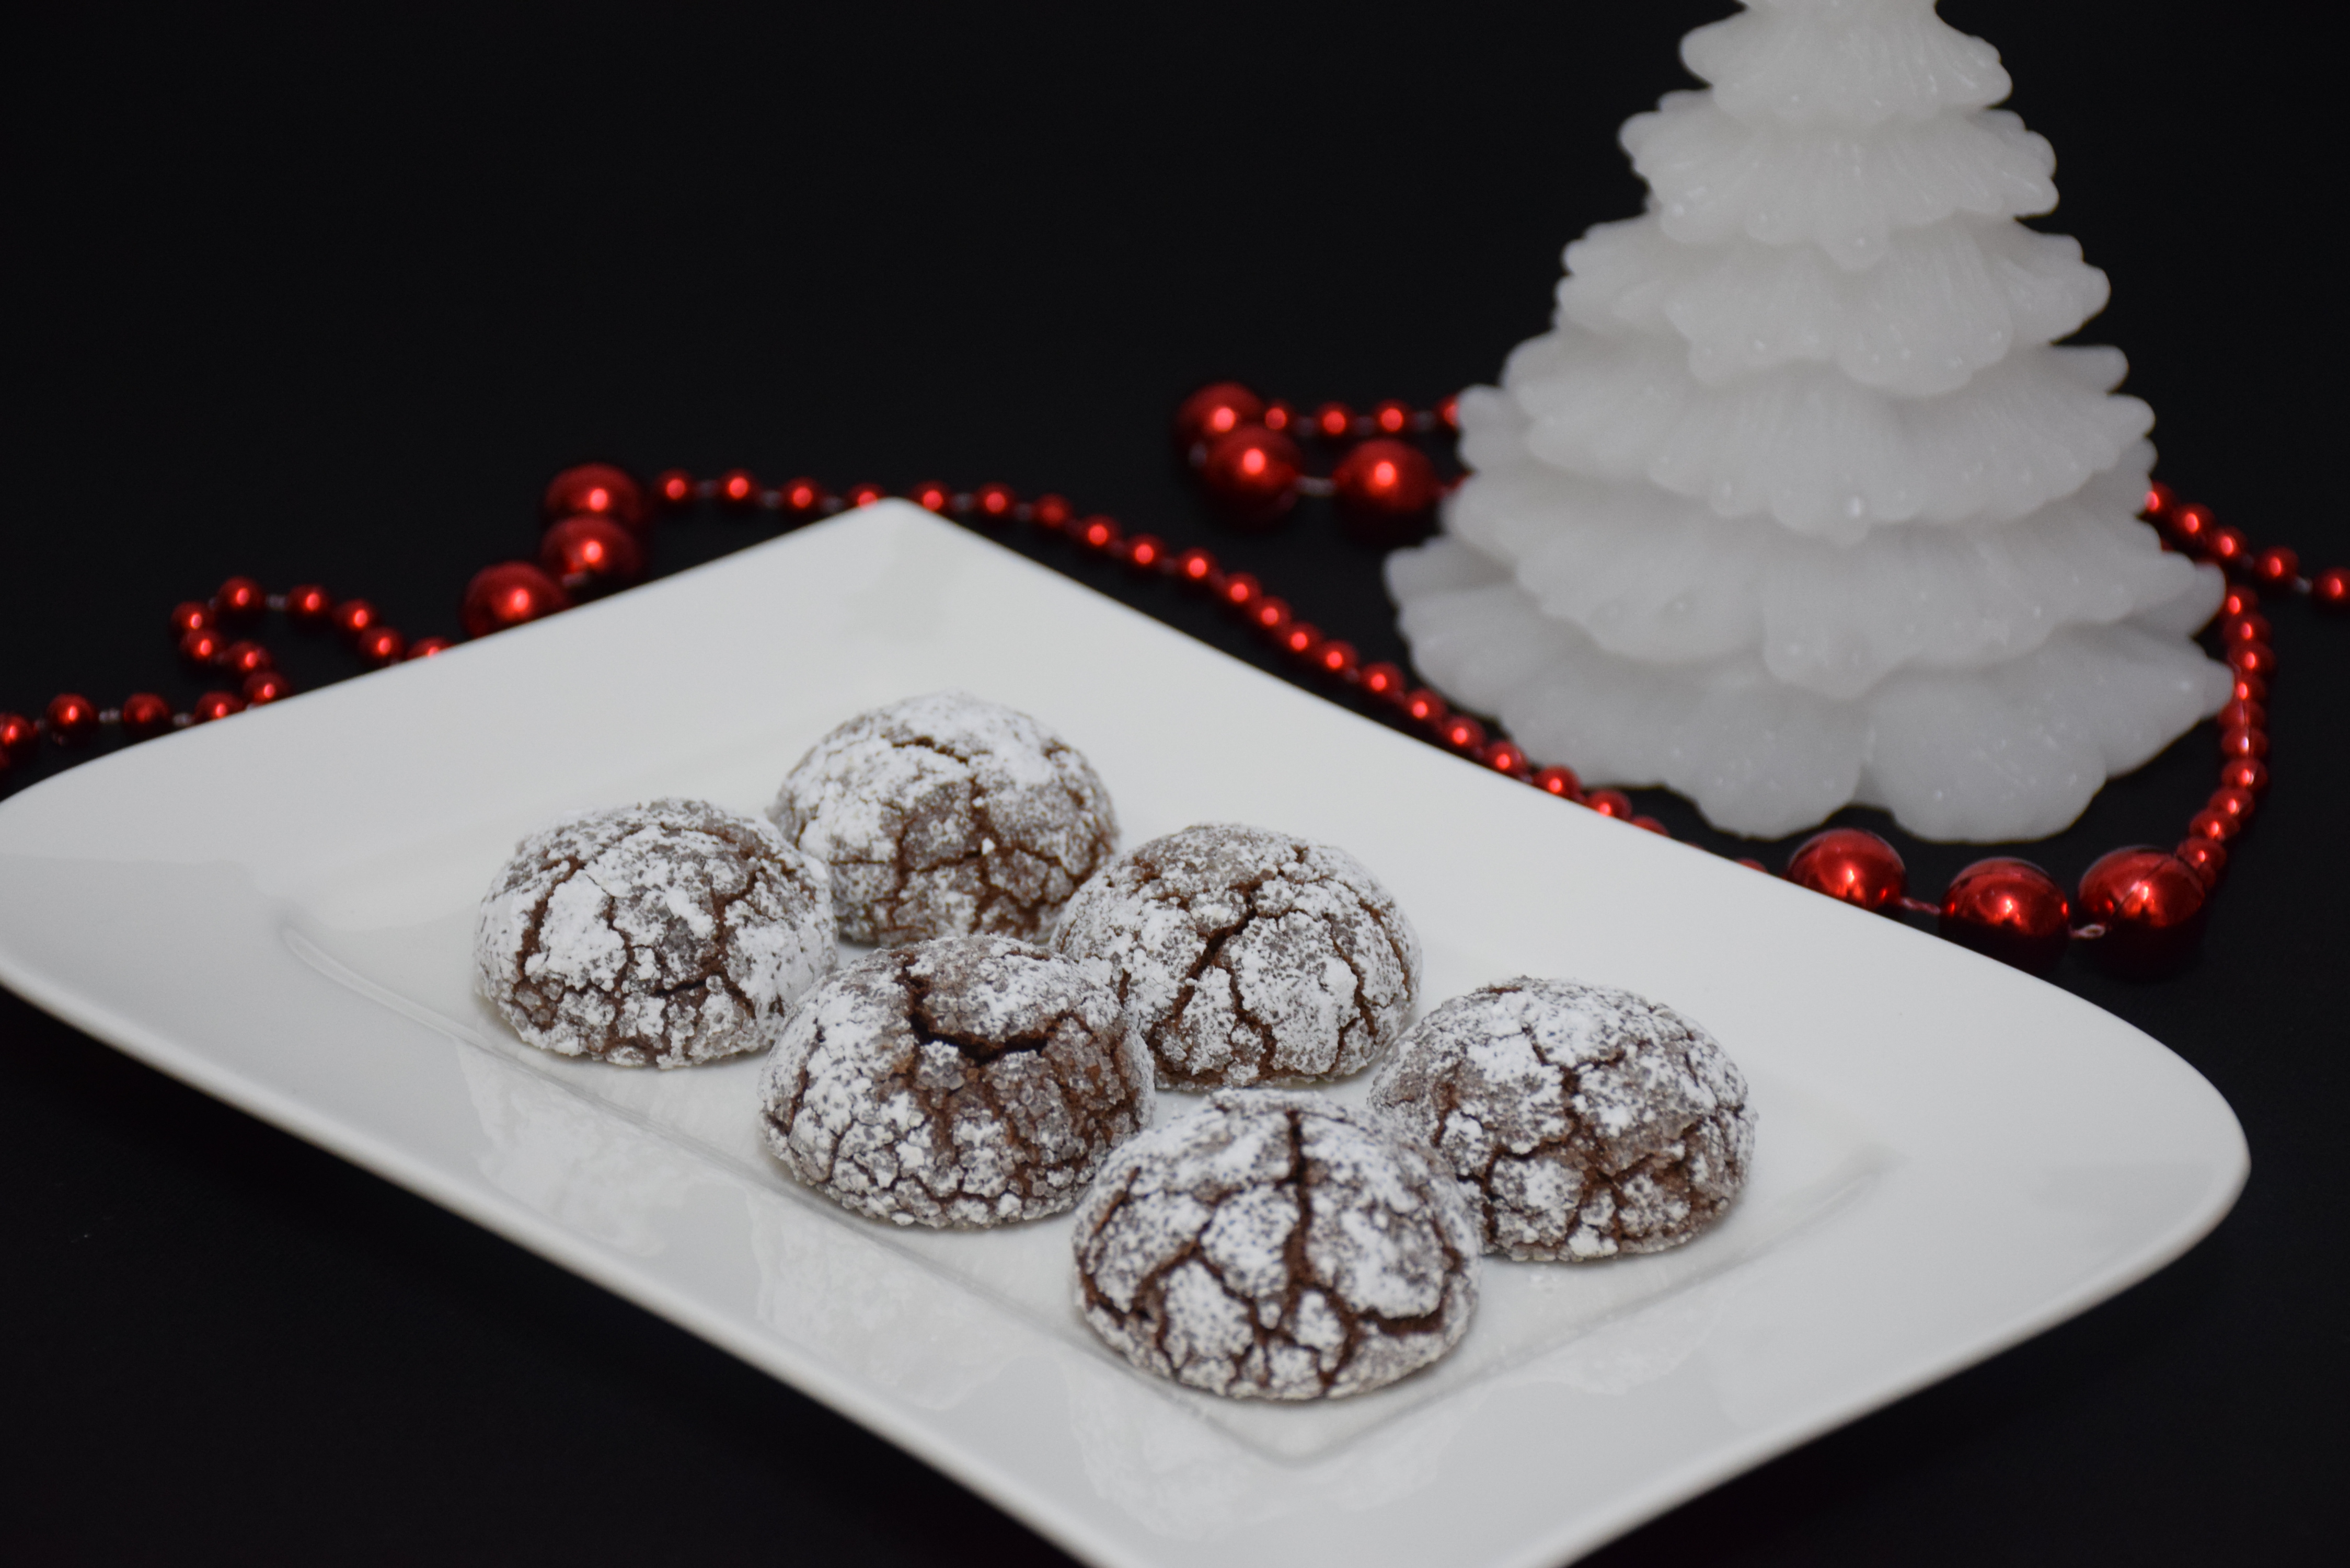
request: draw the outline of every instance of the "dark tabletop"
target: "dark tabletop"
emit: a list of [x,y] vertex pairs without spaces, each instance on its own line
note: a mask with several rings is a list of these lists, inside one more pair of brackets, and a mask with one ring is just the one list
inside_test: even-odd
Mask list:
[[[235,572],[368,595],[410,636],[455,632],[457,591],[477,566],[532,552],[538,487],[581,458],[902,485],[931,477],[1053,491],[1253,569],[1368,656],[1401,657],[1373,550],[1343,538],[1317,504],[1258,538],[1217,524],[1169,454],[1166,416],[1191,386],[1229,375],[1296,400],[1438,400],[1545,326],[1563,243],[1640,202],[1614,129],[1685,78],[1673,43],[1725,0],[1438,10],[1403,29],[1354,8],[783,11],[758,26],[576,5],[531,19],[472,7],[441,17],[322,6],[273,18],[68,7],[9,23],[5,159],[7,519],[0,706],[32,712],[57,690],[196,695],[163,634],[164,610]],[[0,1557],[20,1562],[186,1561],[201,1542],[254,1562],[1058,1562],[1026,1529],[810,1400],[504,1241],[146,1068],[0,992],[0,1341],[11,1461],[0,1470]],[[2199,960],[2171,980],[2124,983],[2068,958],[2054,979],[2176,1049],[2223,1092],[2249,1134],[2253,1174],[2235,1212],[2181,1262],[2072,1323],[1727,1484],[1599,1552],[1607,1564],[2306,1561],[2343,1535],[2345,1030],[2350,629],[2287,603],[2275,620],[2274,787],[2230,866]],[[2114,278],[2113,306],[2084,336],[2126,349],[2172,484],[2254,535],[2350,563],[2344,511],[2341,54],[2329,7],[1948,0],[1947,19],[1997,43],[2020,85],[2012,104],[2060,153],[2058,229]],[[2029,852],[2069,880],[2106,846],[2176,839],[2214,768],[2208,726],[2103,795],[2074,830]],[[1273,659],[1175,588],[1031,541],[1024,547],[1244,658]],[[655,551],[664,571],[764,535],[762,524],[703,516],[669,526]],[[1898,841],[1928,891],[1981,850]],[[278,639],[305,686],[351,672],[338,651]],[[1725,847],[1669,796],[1640,795],[1675,830]]]

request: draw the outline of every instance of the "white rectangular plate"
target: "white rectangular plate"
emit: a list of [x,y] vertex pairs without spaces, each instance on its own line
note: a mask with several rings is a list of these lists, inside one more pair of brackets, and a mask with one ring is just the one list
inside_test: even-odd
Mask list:
[[[2225,1214],[2247,1172],[2241,1131],[2215,1090],[2159,1044],[2063,992],[1899,926],[1551,799],[1313,698],[911,507],[887,503],[535,627],[89,763],[0,805],[0,980],[106,1041],[390,1178],[641,1303],[842,1410],[1101,1564],[1538,1564],[1573,1556],[1729,1475],[2082,1311],[2178,1256]],[[983,1234],[899,1234],[798,1191],[758,1147],[750,1062],[662,1075],[566,1062],[524,1049],[468,992],[471,909],[518,836],[563,811],[679,793],[755,811],[810,742],[863,707],[957,686],[1037,714],[1088,753],[1116,797],[1130,843],[1200,820],[1254,821],[1347,846],[1389,886],[1426,940],[1429,1002],[1517,972],[1571,976],[1645,992],[1707,1024],[1749,1075],[1761,1123],[1751,1186],[1724,1223],[1680,1251],[1581,1268],[1489,1262],[1479,1319],[1448,1362],[1379,1395],[1303,1408],[1224,1403],[1147,1380],[1102,1350],[1069,1305],[1066,1220]]]

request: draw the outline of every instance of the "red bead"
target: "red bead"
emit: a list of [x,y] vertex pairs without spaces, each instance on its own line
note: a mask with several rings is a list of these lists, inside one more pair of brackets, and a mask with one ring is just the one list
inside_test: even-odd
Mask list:
[[216,591],[211,607],[215,623],[225,625],[244,624],[257,618],[266,607],[266,595],[261,586],[252,578],[240,576],[227,578]]
[[233,675],[241,678],[274,667],[274,660],[266,649],[258,643],[248,640],[239,640],[222,649],[215,661]]
[[883,486],[868,483],[853,486],[847,495],[850,505],[860,508],[871,505],[888,497],[888,492]]
[[435,636],[421,639],[410,645],[407,655],[408,659],[412,660],[431,658],[448,650],[455,645],[450,639]]
[[1259,595],[1248,609],[1248,618],[1260,631],[1276,639],[1287,630],[1293,618],[1290,608],[1284,600],[1277,597]]
[[98,727],[98,708],[89,700],[77,693],[61,693],[51,700],[45,712],[47,732],[52,741],[64,744],[77,743],[95,732]]
[[1323,440],[1336,441],[1346,440],[1354,431],[1355,416],[1351,409],[1342,402],[1329,401],[1322,404],[1315,410],[1310,422],[1313,432]]
[[1258,421],[1270,430],[1286,433],[1297,423],[1298,417],[1295,409],[1279,399],[1267,403]]
[[1367,693],[1385,701],[1399,701],[1405,691],[1406,676],[1399,667],[1388,661],[1377,661],[1362,668],[1359,684]]
[[1312,661],[1323,642],[1319,630],[1310,623],[1293,620],[1275,639],[1276,644],[1290,655]]
[[568,608],[571,601],[561,587],[536,566],[519,561],[501,563],[484,568],[470,581],[461,606],[461,621],[468,636],[482,637]]
[[1435,410],[1438,421],[1445,429],[1455,431],[1460,431],[1459,404],[1458,393],[1446,396],[1440,403]]
[[203,693],[192,707],[191,715],[192,721],[199,723],[212,722],[240,712],[244,705],[241,698],[229,692],[215,691]]
[[2045,972],[2062,954],[2069,940],[2070,908],[2061,886],[2036,864],[2012,857],[1991,857],[1967,866],[1953,878],[1941,903],[1938,921],[1939,934],[1965,947],[2031,972]]
[[2193,869],[2170,853],[2147,846],[2114,850],[2095,862],[2084,876],[2077,898],[2080,916],[2104,930],[2093,950],[2100,961],[2122,973],[2145,975],[2161,972],[2186,958],[2199,937],[2208,906],[2208,889]]
[[1768,867],[1760,860],[1749,857],[1739,857],[1732,863],[1753,871],[1768,874]]
[[1440,488],[1432,464],[1416,447],[1400,441],[1380,438],[1364,441],[1347,455],[1332,473],[1335,496],[1341,506],[1357,523],[1369,525],[1368,531],[1382,538],[1400,534],[1409,524],[1423,517],[1438,498]]
[[354,598],[338,603],[329,614],[330,622],[337,630],[348,638],[356,638],[375,625],[379,618],[378,610],[368,600]]
[[908,496],[917,504],[933,513],[943,514],[949,510],[952,500],[952,492],[949,486],[935,481],[916,484]]
[[1180,581],[1189,584],[1205,584],[1215,575],[1216,567],[1212,556],[1204,549],[1193,548],[1185,551],[1175,559],[1174,575]]
[[1858,828],[1832,828],[1813,836],[1796,849],[1785,873],[1789,880],[1870,911],[1881,910],[1901,898],[1906,888],[1906,867],[1895,847],[1877,835]]
[[1228,607],[1245,612],[1262,597],[1262,586],[1253,575],[1243,572],[1226,575],[1221,591],[1221,597]]
[[1670,832],[1660,820],[1649,815],[1634,815],[1628,819],[1631,826],[1661,836],[1670,837]]
[[543,493],[541,505],[542,520],[550,523],[582,514],[603,515],[632,530],[640,530],[648,522],[643,494],[636,480],[623,470],[612,464],[594,462],[569,467],[556,475]]
[[1164,565],[1166,558],[1166,543],[1150,534],[1136,535],[1128,543],[1124,556],[1130,566],[1140,572],[1154,572]]
[[1635,813],[1628,796],[1617,790],[1604,788],[1588,792],[1584,803],[1590,809],[1603,815],[1627,822]]
[[696,487],[692,475],[685,470],[673,468],[662,472],[653,482],[653,494],[658,504],[666,508],[676,509],[688,505],[693,500]]
[[2204,836],[2191,836],[2179,843],[2173,854],[2193,872],[2208,891],[2216,887],[2227,865],[2227,851],[2220,841]]
[[2167,518],[2173,535],[2183,543],[2191,545],[2202,545],[2213,529],[2213,520],[2209,509],[2199,504],[2187,504],[2175,506],[2168,513]]
[[1432,725],[1441,722],[1449,712],[1449,707],[1439,695],[1424,687],[1409,691],[1403,700],[1402,706],[1407,716],[1418,722]]
[[2264,706],[2256,701],[2236,699],[2224,705],[2216,715],[2216,722],[2223,729],[2238,727],[2264,730],[2266,718]]
[[0,767],[20,761],[37,748],[40,731],[33,720],[24,715],[12,712],[0,712]]
[[1495,772],[1515,778],[1527,778],[1531,772],[1530,763],[1523,749],[1511,741],[1497,738],[1478,749],[1477,760]]
[[1203,442],[1211,442],[1245,425],[1259,422],[1266,410],[1265,402],[1249,388],[1237,382],[1224,381],[1202,387],[1185,399],[1178,407],[1173,423],[1177,446],[1186,451]]
[[322,585],[302,584],[288,589],[285,600],[285,612],[289,621],[299,628],[313,629],[325,626],[333,608],[333,600]]
[[274,670],[262,670],[249,674],[242,683],[241,693],[247,706],[259,706],[278,701],[292,694],[292,683],[284,674]]
[[125,735],[133,740],[150,739],[172,729],[172,713],[169,703],[160,695],[150,692],[136,692],[124,699],[120,708],[120,721]]
[[604,591],[634,581],[643,571],[643,553],[636,535],[617,523],[601,515],[581,514],[556,524],[542,538],[538,559],[543,569],[571,591]]
[[2263,642],[2234,642],[2226,647],[2224,657],[2228,664],[2239,673],[2257,675],[2266,678],[2273,677],[2275,656],[2272,649]]
[[1075,528],[1073,535],[1083,547],[1098,552],[1110,552],[1121,540],[1122,533],[1116,522],[1106,515],[1097,514],[1086,519]]
[[194,667],[208,668],[214,664],[229,642],[224,633],[212,627],[194,628],[183,635],[179,643],[179,652],[183,661]]
[[1359,679],[1360,670],[1358,650],[1350,643],[1336,639],[1324,640],[1313,652],[1314,661],[1325,674],[1343,680]]
[[2259,602],[2258,592],[2252,588],[2242,585],[2230,584],[2223,597],[2220,607],[2221,618],[2231,618],[2247,613],[2255,608]]
[[2224,841],[2233,838],[2241,830],[2241,825],[2222,813],[2207,807],[2189,818],[2187,831],[2191,836]]
[[1029,509],[1033,524],[1044,529],[1056,531],[1066,528],[1074,514],[1073,507],[1066,498],[1056,493],[1048,493],[1037,497]]
[[2220,635],[2225,643],[2268,642],[2272,629],[2269,621],[2256,611],[2248,610],[2243,613],[2230,616],[2220,623]]
[[2259,702],[2264,702],[2267,693],[2266,680],[2261,677],[2237,671],[2231,695],[2235,700]]
[[1399,435],[1409,431],[1412,423],[1412,410],[1407,403],[1394,400],[1388,400],[1376,404],[1370,415],[1370,421],[1377,431],[1388,436]]
[[2270,749],[2265,731],[2241,727],[2233,727],[2220,732],[2219,741],[2221,755],[2228,759],[2244,758],[2256,759],[2264,758]]
[[973,493],[973,511],[984,521],[1006,521],[1010,519],[1017,504],[1017,495],[1010,486],[1000,483],[987,483],[980,486]]
[[1236,520],[1260,525],[1270,524],[1289,511],[1296,500],[1304,456],[1291,438],[1258,425],[1244,425],[1211,443],[1201,469],[1201,481],[1213,500]]
[[2253,791],[2222,784],[2207,802],[2206,810],[2227,816],[2232,820],[2240,829],[2251,821],[2257,808],[2257,797]]
[[1437,727],[1438,738],[1445,744],[1458,751],[1472,753],[1484,744],[1487,733],[1482,722],[1466,714],[1454,713],[1443,720]]
[[2286,546],[2272,546],[2259,552],[2251,562],[2251,571],[2257,581],[2272,587],[2291,587],[2299,578],[2299,561],[2296,552]]
[[2311,599],[2318,607],[2330,611],[2339,612],[2350,607],[2350,569],[2337,566],[2324,569],[2312,579]]
[[171,611],[170,622],[175,639],[183,637],[189,632],[206,628],[213,625],[210,606],[191,601],[182,601]]
[[1564,766],[1551,765],[1540,769],[1533,774],[1532,781],[1535,786],[1562,798],[1575,799],[1581,795],[1581,781],[1574,770]]
[[2250,553],[2249,542],[2241,531],[2231,527],[2220,527],[2210,532],[2206,547],[2210,557],[2224,566],[2240,565]]
[[2156,482],[2150,484],[2142,510],[2146,514],[2159,519],[2176,504],[2176,496],[2168,485]]
[[401,660],[407,653],[406,639],[393,628],[379,625],[361,634],[355,643],[356,651],[372,668],[380,668]]
[[2265,763],[2256,758],[2235,758],[2226,762],[2220,769],[2220,778],[2222,787],[2250,790],[2256,794],[2265,792],[2270,781],[2270,774]]
[[788,482],[779,489],[779,504],[782,511],[795,518],[803,519],[816,515],[823,510],[826,493],[817,482],[802,476]]
[[761,488],[755,476],[748,469],[733,468],[721,475],[717,483],[717,497],[723,504],[738,508],[748,507],[755,504]]

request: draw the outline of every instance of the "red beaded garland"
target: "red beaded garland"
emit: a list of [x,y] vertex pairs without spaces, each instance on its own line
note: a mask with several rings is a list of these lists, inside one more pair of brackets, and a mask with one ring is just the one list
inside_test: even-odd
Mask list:
[[258,618],[266,606],[266,595],[260,584],[249,577],[240,576],[227,578],[215,593],[212,606],[214,621],[227,625],[243,624]]
[[1295,505],[1303,472],[1303,457],[1295,441],[1285,435],[1254,424],[1243,426],[1211,442],[1201,469],[1201,481],[1212,498],[1236,521],[1263,526],[1278,519]]
[[847,493],[847,501],[850,505],[860,508],[871,505],[888,497],[888,490],[878,484],[868,483],[853,486]]
[[1487,734],[1482,722],[1467,714],[1452,713],[1437,724],[1437,735],[1448,746],[1457,751],[1472,753],[1484,743]]
[[648,521],[643,493],[634,478],[622,469],[608,463],[590,462],[566,469],[555,475],[541,497],[542,518],[549,524],[577,514],[604,515],[632,530],[640,530]]
[[1416,447],[1401,441],[1381,438],[1364,441],[1350,452],[1332,472],[1333,492],[1341,508],[1362,529],[1381,537],[1391,535],[1424,516],[1436,501],[1440,488],[1432,464]]
[[325,587],[317,584],[301,584],[289,588],[285,597],[285,612],[289,621],[299,628],[311,629],[326,625],[334,607],[334,602]]
[[2299,579],[2299,559],[2296,552],[2286,546],[2271,546],[2260,551],[2253,558],[2251,570],[2256,580],[2272,587],[2290,587]]
[[1252,574],[1242,572],[1225,575],[1220,591],[1220,597],[1228,607],[1245,613],[1262,595],[1261,583]]
[[266,648],[252,640],[239,640],[220,650],[214,662],[232,674],[241,678],[272,667],[274,661]]
[[410,645],[407,657],[411,660],[430,658],[448,650],[455,645],[452,639],[443,637],[434,636],[421,639]]
[[1259,421],[1271,430],[1286,432],[1297,422],[1296,410],[1284,401],[1274,400],[1267,403]]
[[356,651],[372,668],[380,668],[401,660],[407,653],[406,639],[395,628],[379,625],[361,634],[355,643]]
[[1359,652],[1352,644],[1341,639],[1326,639],[1312,652],[1313,662],[1326,675],[1339,680],[1360,679]]
[[1938,914],[1938,931],[1946,939],[2030,972],[2045,972],[2063,953],[2069,940],[2070,906],[2061,887],[2041,867],[2023,859],[2001,857],[1977,861],[1961,869],[1950,884]]
[[822,511],[826,492],[813,480],[802,477],[786,482],[778,491],[780,510],[795,518],[806,518]]
[[2079,913],[2103,931],[2093,949],[2100,961],[2119,973],[2145,976],[2166,971],[2187,957],[2199,938],[2208,905],[2208,888],[2193,868],[2169,852],[2144,846],[2115,850],[2095,862],[2082,878],[2078,897]]
[[1413,721],[1427,724],[1433,724],[1441,721],[1449,711],[1449,707],[1439,695],[1425,688],[1416,688],[1407,694],[1403,701],[1404,711]]
[[1406,677],[1400,668],[1390,662],[1376,661],[1362,668],[1359,673],[1359,685],[1363,691],[1373,697],[1390,701],[1399,701],[1405,693]]
[[188,633],[206,628],[212,625],[212,613],[209,606],[192,601],[184,601],[175,606],[171,614],[170,622],[174,638],[182,638]]
[[560,587],[535,565],[513,560],[483,568],[470,582],[461,605],[461,621],[469,636],[482,637],[568,608],[570,600]]
[[1263,400],[1250,389],[1235,381],[1211,383],[1198,389],[1178,406],[1173,422],[1177,446],[1186,451],[1202,442],[1210,442],[1243,426],[1261,422],[1267,407]]
[[909,493],[908,498],[925,509],[937,514],[944,514],[950,511],[953,493],[950,487],[941,482],[926,482],[916,485]]
[[0,711],[0,769],[22,760],[38,747],[39,732],[35,721],[22,714]]
[[149,692],[134,692],[124,699],[120,711],[120,724],[126,736],[132,740],[144,740],[165,732],[172,727],[172,712],[169,703],[159,694]]
[[1315,435],[1327,441],[1344,441],[1353,431],[1356,415],[1344,402],[1329,401],[1320,405],[1312,416],[1311,428]]
[[1413,413],[1409,404],[1394,400],[1386,400],[1375,405],[1370,415],[1370,423],[1376,430],[1388,436],[1399,435],[1409,430],[1413,421]]
[[2255,759],[2265,758],[2270,744],[2263,730],[2237,725],[2220,732],[2219,743],[2221,754],[2230,759],[2243,758]]
[[1002,483],[988,483],[981,485],[973,493],[972,512],[984,521],[1005,521],[1011,518],[1018,504],[1016,493],[1009,486]]
[[653,483],[653,494],[659,504],[672,509],[683,507],[694,499],[696,487],[692,475],[683,469],[669,469],[658,475]]
[[2232,758],[2223,764],[2220,775],[2222,786],[2247,790],[2256,794],[2265,791],[2270,781],[2269,771],[2264,762],[2257,758]]
[[241,684],[241,694],[247,706],[258,706],[279,701],[292,693],[292,684],[285,675],[274,670],[261,670],[249,674]]
[[1121,541],[1122,532],[1114,520],[1105,515],[1097,514],[1087,519],[1075,528],[1074,536],[1081,545],[1097,552],[1112,551]]
[[1192,548],[1183,552],[1174,560],[1173,574],[1180,581],[1196,585],[1207,583],[1217,573],[1212,555],[1203,549]]
[[643,551],[636,536],[611,518],[585,513],[558,522],[543,535],[539,552],[540,566],[570,591],[605,591],[635,581],[643,572]]
[[2251,790],[2224,785],[2211,795],[2206,805],[2206,810],[2225,815],[2234,822],[2240,829],[2251,821],[2257,808],[2257,797]]
[[1495,740],[1488,742],[1477,751],[1477,759],[1486,766],[1506,775],[1518,778],[1529,778],[1532,772],[1530,762],[1523,749],[1514,742],[1505,740]]
[[1897,850],[1881,836],[1862,829],[1844,827],[1825,830],[1802,843],[1791,859],[1785,875],[1789,880],[1865,909],[1880,911],[1902,898],[1906,888],[1906,868]]
[[1064,530],[1074,515],[1074,509],[1067,498],[1054,493],[1047,493],[1037,497],[1030,505],[1030,520],[1035,526],[1051,531]]
[[1294,620],[1276,636],[1274,640],[1282,649],[1295,656],[1310,659],[1320,646],[1322,639],[1319,630],[1310,623]]
[[188,630],[180,639],[178,650],[183,661],[193,667],[207,668],[214,664],[228,643],[225,635],[213,627],[203,626]]
[[1582,794],[1581,780],[1573,769],[1558,765],[1549,765],[1535,771],[1530,780],[1534,785],[1555,795],[1572,800],[1580,799]]
[[736,468],[726,472],[718,480],[716,493],[718,500],[729,506],[746,509],[756,504],[760,489],[756,476],[747,469]]
[[1276,639],[1285,633],[1294,617],[1286,601],[1277,597],[1259,595],[1248,608],[1247,617],[1251,623],[1266,635]]
[[51,700],[45,711],[46,726],[52,740],[62,744],[75,744],[93,734],[98,727],[98,708],[88,699],[78,693],[60,693]]
[[241,698],[229,692],[215,691],[203,693],[191,708],[192,722],[200,723],[213,722],[242,711],[244,705]]
[[2192,836],[2179,843],[2173,854],[2193,872],[2208,890],[2215,887],[2222,875],[2227,862],[2227,853],[2220,841],[2199,836]]
[[360,597],[338,602],[328,618],[335,629],[346,637],[355,639],[374,626],[379,618],[377,610],[370,602]]
[[1628,796],[1616,789],[1603,788],[1590,791],[1586,794],[1584,803],[1590,809],[1603,815],[1628,822],[1635,813]]
[[2350,568],[2330,567],[2320,572],[2312,579],[2311,598],[2314,605],[2327,611],[2339,612],[2350,607]]

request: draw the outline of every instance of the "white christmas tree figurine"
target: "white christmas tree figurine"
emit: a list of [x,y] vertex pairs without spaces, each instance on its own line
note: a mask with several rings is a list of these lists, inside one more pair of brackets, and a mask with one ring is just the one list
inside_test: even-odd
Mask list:
[[1886,806],[1907,829],[1930,838],[1991,840],[2043,836],[2073,821],[2109,774],[2137,766],[2228,698],[2230,676],[2188,640],[2224,592],[2219,572],[2163,553],[2140,512],[2153,460],[2147,406],[2113,392],[2126,367],[2116,348],[2050,346],[2104,306],[2108,285],[2072,242],[2015,222],[2054,207],[2052,149],[1995,104],[2011,88],[1994,49],[1944,25],[1929,0],[1746,0],[1748,11],[1688,36],[1682,57],[1713,89],[1669,94],[1620,136],[1652,195],[1643,217],[1596,226],[1567,249],[1555,327],[1512,353],[1497,389],[1474,389],[1460,400],[1467,483],[1449,500],[1440,537],[1390,559],[1388,576],[1419,668],[1459,703],[1496,714],[1535,759],[1571,763],[1591,783],[1663,784],[1693,799],[1719,827],[1762,836],[1794,832],[1852,801]]

